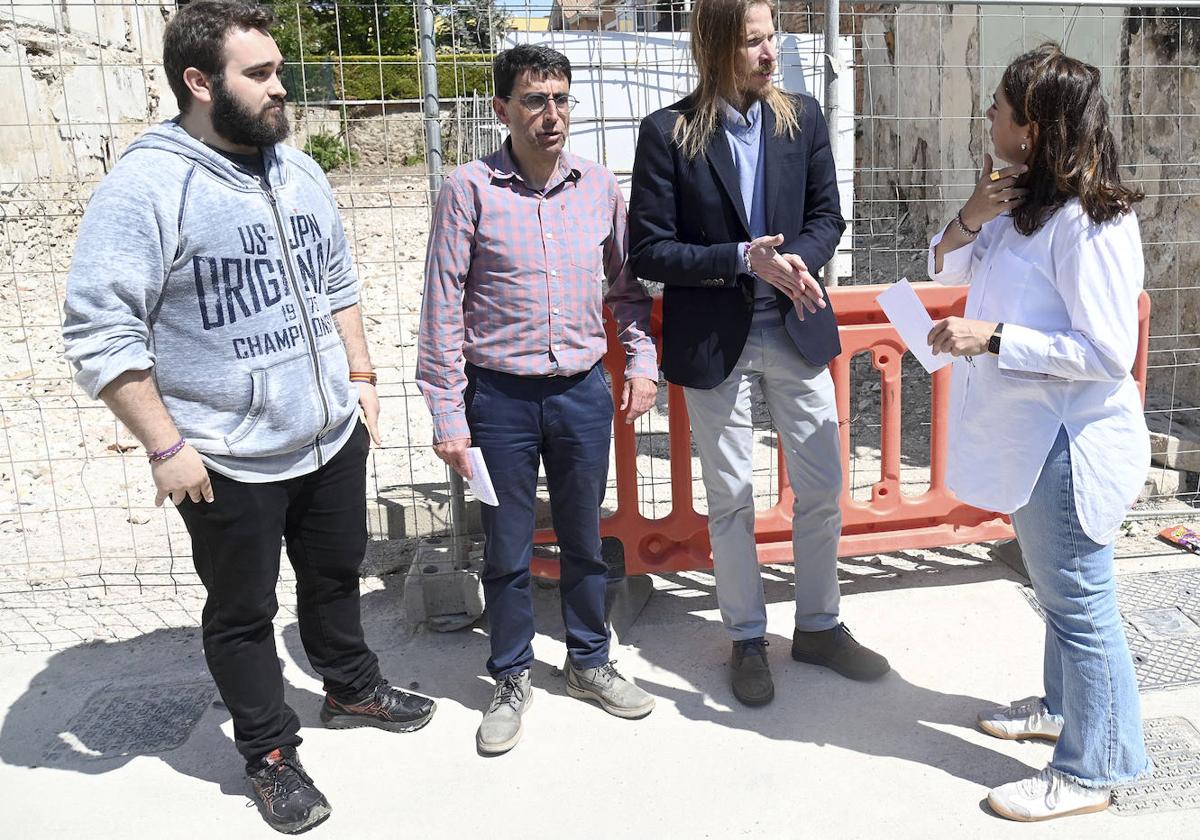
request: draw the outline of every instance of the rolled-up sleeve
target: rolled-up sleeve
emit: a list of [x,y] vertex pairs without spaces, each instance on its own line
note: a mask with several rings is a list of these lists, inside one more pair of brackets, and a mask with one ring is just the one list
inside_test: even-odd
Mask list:
[[1129,374],[1136,354],[1138,330],[1138,299],[1144,279],[1144,265],[1134,219],[1129,219],[1126,224],[1135,226],[1122,231],[1109,224],[1086,232],[1077,244],[1063,248],[1054,255],[1054,285],[1065,303],[1070,319],[1070,329],[1050,331],[1034,329],[1016,324],[1005,324],[998,363],[1002,370],[1039,374],[1067,380],[1120,380]]
[[94,400],[109,383],[126,371],[151,369],[156,364],[150,341],[149,317],[159,300],[177,240],[175,228],[162,220],[177,211],[178,204],[154,200],[153,187],[127,167],[114,171],[96,191],[84,215],[67,280],[63,330],[65,355],[73,366],[77,383]]
[[947,285],[961,285],[970,283],[993,237],[996,219],[984,224],[979,234],[972,243],[942,254],[942,271],[937,271],[935,250],[944,237],[947,227],[943,227],[931,240],[927,255],[927,270],[930,280]]

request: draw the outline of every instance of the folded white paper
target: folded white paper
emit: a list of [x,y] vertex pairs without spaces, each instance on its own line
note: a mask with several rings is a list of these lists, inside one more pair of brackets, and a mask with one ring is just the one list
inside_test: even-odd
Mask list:
[[467,481],[474,495],[480,502],[493,506],[498,506],[498,500],[485,462],[480,449],[476,447],[470,447],[467,451],[467,457],[473,477]]
[[912,354],[928,372],[932,373],[951,363],[954,358],[948,353],[934,355],[928,343],[928,336],[933,327],[933,321],[906,277],[902,279],[877,296],[876,300]]

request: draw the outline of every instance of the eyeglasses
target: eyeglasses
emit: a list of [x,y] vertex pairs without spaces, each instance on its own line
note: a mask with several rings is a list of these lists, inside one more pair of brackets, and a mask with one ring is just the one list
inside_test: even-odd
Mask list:
[[[522,106],[533,114],[540,114],[548,107],[549,101],[553,101],[558,111],[568,113],[578,104],[578,100],[568,94],[559,94],[552,97],[538,93],[530,93],[518,99]],[[503,99],[512,100],[512,96],[507,96]]]

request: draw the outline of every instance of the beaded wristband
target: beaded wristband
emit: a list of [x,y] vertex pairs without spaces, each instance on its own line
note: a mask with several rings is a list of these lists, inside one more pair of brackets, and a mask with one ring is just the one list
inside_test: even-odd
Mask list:
[[971,238],[977,237],[983,228],[976,229],[972,229],[967,226],[962,219],[961,210],[956,214],[955,221],[958,227],[963,234]]
[[750,257],[751,245],[750,243],[742,243],[742,258],[745,275],[746,274],[757,280],[758,276],[753,270]]
[[182,450],[186,444],[185,440],[182,438],[171,446],[165,449],[148,453],[148,460],[153,463],[162,462],[172,457]]

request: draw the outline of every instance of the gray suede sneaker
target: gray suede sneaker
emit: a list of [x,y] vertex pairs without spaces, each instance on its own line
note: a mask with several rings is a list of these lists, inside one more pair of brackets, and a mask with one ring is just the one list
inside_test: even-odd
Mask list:
[[612,661],[596,668],[578,669],[568,659],[563,669],[566,675],[566,685],[568,694],[575,698],[596,701],[607,712],[621,718],[639,718],[647,715],[655,708],[655,698],[619,674]]
[[532,701],[531,672],[527,669],[520,672],[508,675],[497,683],[491,704],[485,712],[477,733],[477,748],[480,753],[491,755],[504,753],[511,749],[519,742],[522,732],[522,715]]

